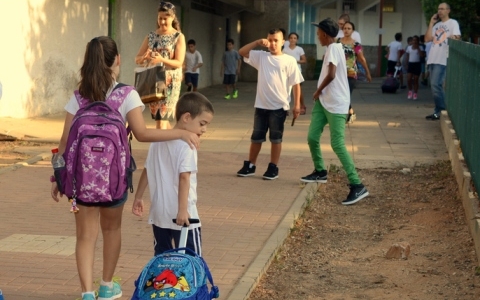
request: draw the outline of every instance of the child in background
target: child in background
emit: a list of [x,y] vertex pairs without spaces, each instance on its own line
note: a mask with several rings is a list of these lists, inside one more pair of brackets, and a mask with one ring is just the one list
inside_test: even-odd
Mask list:
[[[298,67],[300,71],[302,70],[301,65],[306,63],[307,62],[304,50],[302,47],[297,46],[297,44],[299,37],[297,33],[293,32],[291,32],[288,37],[288,41],[289,41],[288,45],[283,47],[283,53],[292,56],[296,59]],[[306,113],[306,108],[302,91],[300,89],[300,114],[303,115]]]
[[240,72],[241,62],[241,57],[236,50],[233,49],[234,45],[234,39],[228,39],[226,45],[227,49],[223,55],[221,67],[220,76],[223,76],[223,84],[225,85],[226,91],[225,99],[236,98],[238,97],[238,91],[236,87],[236,76],[239,76]]
[[203,66],[202,56],[199,51],[196,50],[196,44],[195,40],[191,39],[187,42],[187,50],[185,56],[184,65],[184,69],[185,77],[184,75],[185,83],[187,86],[187,91],[197,91],[198,84],[200,71],[199,68]]
[[425,52],[423,47],[419,43],[419,37],[414,35],[411,45],[407,47],[406,52],[406,58],[408,62],[408,66],[407,81],[409,91],[407,98],[410,99],[417,100],[418,87],[419,83],[419,77],[421,73],[421,61],[422,57],[425,57]]

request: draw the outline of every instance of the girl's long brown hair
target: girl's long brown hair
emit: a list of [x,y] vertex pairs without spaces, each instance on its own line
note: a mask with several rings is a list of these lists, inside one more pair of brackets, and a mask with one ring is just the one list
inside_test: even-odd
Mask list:
[[92,39],[87,45],[83,64],[80,70],[81,78],[79,85],[79,92],[82,97],[90,100],[90,102],[99,101],[105,101],[107,92],[114,82],[112,67],[118,54],[117,46],[114,40],[106,36],[101,36]]

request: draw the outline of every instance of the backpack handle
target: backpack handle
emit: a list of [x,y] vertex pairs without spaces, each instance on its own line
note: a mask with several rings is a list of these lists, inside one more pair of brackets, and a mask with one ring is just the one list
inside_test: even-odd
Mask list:
[[[200,220],[198,219],[189,218],[188,220],[190,224],[196,224],[200,223]],[[176,224],[176,220],[178,219],[175,218],[171,220],[173,221],[172,222]],[[183,226],[184,227],[188,227],[185,223]]]
[[82,109],[87,110],[88,110],[96,106],[103,111],[108,112],[113,110],[110,106],[103,101],[95,101],[91,103],[90,103]]

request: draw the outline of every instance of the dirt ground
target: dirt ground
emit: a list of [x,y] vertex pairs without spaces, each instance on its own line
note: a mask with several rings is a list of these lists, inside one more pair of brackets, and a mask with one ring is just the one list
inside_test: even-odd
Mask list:
[[[449,161],[443,161],[433,165],[420,166],[403,172],[398,169],[378,169],[360,170],[360,174],[371,195],[353,206],[344,206],[340,204],[347,191],[345,174],[335,166],[330,170],[327,185],[320,184],[317,193],[296,225],[264,277],[251,295],[249,300],[270,299],[329,299],[409,299],[427,300],[480,299],[480,276],[472,239],[467,228],[463,209]],[[386,259],[386,253],[394,243],[410,244],[410,253],[407,259]]]

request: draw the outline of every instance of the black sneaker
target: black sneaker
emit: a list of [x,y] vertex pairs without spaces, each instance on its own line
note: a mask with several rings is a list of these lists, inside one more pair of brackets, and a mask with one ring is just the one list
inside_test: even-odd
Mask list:
[[193,89],[193,85],[188,85],[187,88],[187,92],[191,92]]
[[268,180],[273,180],[278,178],[278,168],[275,164],[271,163],[269,163],[267,170],[263,175],[263,179]]
[[251,168],[250,165],[250,161],[244,161],[244,164],[242,168],[237,172],[237,176],[242,177],[246,177],[255,175],[256,166],[254,164]]
[[306,176],[300,178],[302,179],[299,179],[303,182],[311,183],[315,182],[320,183],[326,183],[327,181],[327,172],[326,170],[322,170],[320,171],[314,170],[312,173]]
[[346,200],[342,201],[343,206],[344,205],[350,205],[355,203],[368,196],[370,194],[369,193],[363,184],[355,184],[357,185],[350,184],[350,192],[348,195]]
[[427,115],[425,118],[428,120],[439,120],[440,118],[440,116],[439,115],[434,113],[435,114]]

